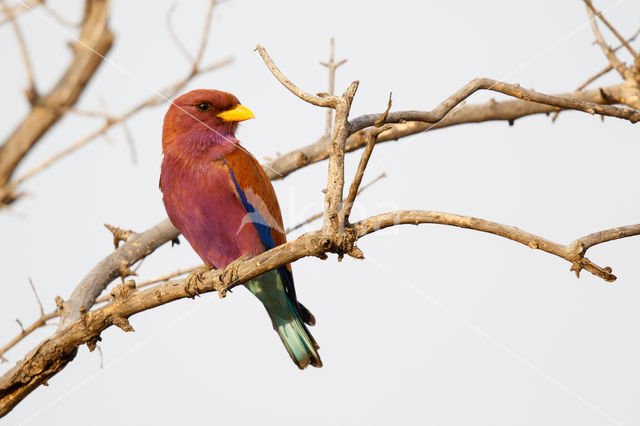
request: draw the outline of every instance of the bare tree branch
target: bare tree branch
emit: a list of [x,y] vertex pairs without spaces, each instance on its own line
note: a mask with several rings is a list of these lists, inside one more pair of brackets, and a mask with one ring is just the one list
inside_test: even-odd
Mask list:
[[14,6],[10,6],[8,10],[3,10],[3,14],[6,16],[0,21],[0,26],[10,22],[16,18],[20,15],[31,10],[36,7],[44,4],[44,0],[25,0]]
[[[309,217],[305,220],[295,225],[290,227],[285,230],[285,234],[288,234],[302,227],[303,226],[311,223],[318,219],[322,218],[324,213],[325,212],[321,211]],[[381,179],[386,177],[386,173],[383,172],[378,176],[370,182],[363,186],[359,188],[356,195],[361,194],[365,190],[370,187]]]
[[61,309],[62,313],[59,330],[63,330],[80,319],[81,307],[87,310],[92,307],[98,297],[106,287],[110,283],[117,277],[130,275],[130,266],[151,253],[157,248],[165,243],[176,239],[179,233],[169,221],[165,220],[142,234],[138,234],[128,239],[126,243],[121,246],[94,267],[75,289],[68,301],[63,302]]
[[[225,66],[233,61],[230,57],[206,66],[202,66],[201,62],[203,54],[200,54],[198,59],[191,63],[188,73],[178,81],[162,89],[147,99],[139,103],[120,115],[115,117],[103,113],[89,112],[88,115],[100,117],[106,119],[103,125],[37,165],[18,178],[8,182],[3,182],[0,178],[0,207],[8,205],[14,201],[22,195],[17,188],[27,180],[46,169],[61,159],[99,137],[105,135],[110,128],[119,124],[124,126],[126,121],[144,109],[159,105],[178,94],[192,79],[199,75],[213,71]],[[207,11],[207,19],[198,49],[198,51],[204,52],[210,29],[211,11],[216,2],[212,0]],[[57,111],[60,116],[69,111],[79,112],[72,109],[72,105],[53,105],[49,107]],[[130,131],[125,127],[124,131],[128,141],[131,143]],[[2,148],[0,148],[0,155],[2,155]]]
[[352,207],[359,192],[359,188],[366,168],[379,134],[390,129],[390,125],[383,126],[392,105],[392,96],[390,92],[387,108],[374,124],[374,127],[370,133],[369,140],[366,145],[357,168],[354,178],[340,214],[343,216],[345,222],[348,222]]
[[[417,121],[433,123],[437,123],[457,105],[478,90],[488,90],[501,93],[527,101],[551,106],[561,109],[571,109],[586,112],[590,114],[597,114],[625,119],[635,123],[640,120],[640,111],[635,109],[623,108],[586,101],[577,98],[543,94],[532,90],[522,88],[519,84],[510,84],[484,78],[479,78],[473,80],[451,96],[432,111],[406,111],[390,113],[386,122],[396,123],[402,121]],[[352,133],[374,124],[378,114],[368,114],[357,118],[350,121],[350,132]]]
[[[328,89],[327,93],[331,96],[335,95],[334,94],[335,88],[335,77],[336,69],[347,61],[347,59],[343,59],[335,63],[334,55],[335,57],[335,41],[333,37],[330,40],[330,53],[328,62],[324,62],[320,61],[320,64],[328,68],[328,72],[329,78]],[[331,134],[333,111],[332,109],[328,109],[327,112],[325,133],[325,137],[329,138],[330,134]]]
[[[349,135],[349,123],[348,119],[351,107],[359,82],[354,80],[340,98],[336,97],[335,116],[331,141],[329,147],[329,159],[327,184],[324,203],[324,212],[322,228],[326,236],[333,238],[340,236],[344,227],[344,216],[340,215],[342,207],[344,180],[344,163],[345,147],[346,141]],[[349,254],[355,254],[349,250]]]
[[600,46],[611,65],[620,75],[624,79],[628,79],[630,75],[630,69],[618,59],[616,55],[611,48],[611,47],[606,44],[599,30],[594,11],[595,10],[591,4],[590,0],[583,0],[587,6],[587,10],[590,20],[592,29],[598,45]]
[[[38,164],[18,178],[1,187],[0,185],[0,206],[9,204],[15,200],[17,187],[34,176],[45,170],[58,161],[86,145],[90,142],[103,135],[111,128],[116,125],[121,124],[141,111],[147,108],[159,105],[180,91],[194,77],[190,76],[183,79],[159,91],[163,95],[154,95],[134,106],[122,114],[116,117],[107,117],[104,124],[92,132],[84,136],[72,144]],[[232,58],[227,58],[201,70],[201,72],[206,72],[214,70],[229,64]]]
[[591,0],[584,0],[585,4],[591,13],[590,16],[591,18],[594,13],[607,27],[618,39],[621,43],[631,54],[635,58],[638,56],[634,49],[630,46],[626,39],[622,37],[619,33],[608,21],[604,16],[602,12],[596,10],[592,4]]
[[[163,283],[143,291],[138,291],[132,280],[117,286],[111,293],[113,300],[107,305],[92,311],[83,310],[78,319],[41,343],[13,368],[0,378],[0,416],[4,415],[32,391],[64,368],[75,356],[78,346],[86,344],[92,349],[100,338],[101,332],[114,324],[126,331],[134,331],[127,319],[137,313],[180,299],[193,296],[185,288],[185,279]],[[588,247],[601,243],[640,234],[640,224],[606,230],[579,238],[567,246],[556,243],[517,228],[480,219],[447,213],[427,211],[398,211],[371,217],[348,227],[351,232],[344,233],[353,239],[350,244],[367,235],[388,227],[406,224],[434,223],[488,232],[555,255],[571,262],[573,271],[579,273],[582,268],[606,280],[616,280],[609,267],[598,267],[584,256]],[[292,241],[234,265],[238,278],[225,289],[233,288],[267,271],[307,256],[325,257],[328,251],[345,252],[347,247],[335,247],[322,230],[304,234]],[[200,294],[219,290],[223,275],[230,273],[225,269],[204,273],[202,282],[196,284]],[[154,245],[158,245],[168,237],[155,231],[170,225],[167,220],[139,235]],[[117,275],[118,267],[115,263],[112,267],[112,274]]]
[[[35,322],[25,329],[7,344],[0,348],[0,361],[7,362],[3,355],[12,348],[19,342],[36,330],[47,325],[47,321],[61,315],[57,309],[45,315],[41,302],[40,307],[41,316]],[[173,278],[193,272],[201,267],[195,266],[186,269],[182,269],[145,281],[136,284],[136,288],[140,289],[156,283],[166,281]],[[114,240],[114,247],[118,249],[122,241],[127,241],[137,235],[134,231],[126,230],[111,225],[105,224],[105,227],[113,234]],[[286,229],[284,233],[288,234],[322,217],[324,212],[319,212],[311,216],[304,221],[296,225]],[[386,176],[386,173],[382,173],[370,182],[363,186],[358,191],[358,195]],[[98,297],[95,301],[94,305],[107,302],[112,298],[108,295]]]
[[[438,115],[435,110],[426,112],[416,111],[403,111],[390,113],[387,122],[392,121],[399,122],[389,130],[379,135],[377,143],[397,140],[403,137],[437,129],[468,123],[478,123],[497,120],[512,123],[519,118],[536,114],[546,114],[563,109],[573,109],[568,107],[563,108],[547,104],[518,100],[497,102],[493,100],[483,104],[460,106],[452,110],[441,120],[437,121]],[[328,139],[323,137],[314,143],[281,156],[267,163],[266,173],[273,180],[281,179],[302,167],[328,158]],[[635,87],[628,84],[620,84],[593,90],[554,95],[553,98],[567,98],[582,101],[587,105],[595,104],[608,105],[623,100],[630,102],[640,101],[640,91]],[[373,125],[380,113],[364,115],[350,120],[350,136],[347,141],[345,149],[350,152],[364,147],[369,139],[369,131],[366,127]],[[634,110],[627,110],[637,118],[639,113]]]
[[201,64],[203,57],[206,48],[211,26],[211,20],[213,13],[214,8],[216,4],[216,0],[210,0],[206,15],[204,27],[198,49],[195,58],[193,62],[193,72],[194,74],[198,72],[198,66]]
[[256,49],[271,72],[287,89],[303,100],[314,105],[333,108],[336,112],[332,136],[329,145],[328,181],[325,195],[323,229],[327,235],[335,236],[339,235],[339,230],[343,228],[342,223],[344,218],[340,217],[339,212],[342,206],[344,179],[344,147],[348,136],[350,124],[348,120],[351,104],[359,83],[354,80],[341,97],[323,93],[316,96],[306,93],[289,80],[278,68],[272,60],[263,46],[259,44]]
[[27,336],[37,329],[42,327],[46,325],[48,320],[52,319],[59,315],[57,311],[54,311],[39,318],[27,328],[23,328],[20,334],[19,334],[2,347],[0,349],[0,359],[3,362],[7,362],[6,358],[4,358],[4,354]]
[[[47,325],[47,321],[60,316],[60,313],[57,309],[47,314],[45,314],[41,304],[41,316],[27,328],[22,328],[21,334],[19,334],[0,349],[0,361],[7,362],[6,358],[4,358],[4,354],[12,348],[19,342],[36,330]],[[169,280],[192,272],[199,268],[199,266],[182,269],[145,281],[136,284],[138,289]],[[97,298],[93,305],[109,302],[111,298],[110,294]]]
[[[0,359],[2,359],[6,362],[3,356],[7,351],[13,347],[20,341],[37,329],[46,325],[48,320],[60,316],[60,312],[56,310],[47,314],[41,309],[41,317],[27,328],[22,330],[22,332],[4,346],[0,348]],[[181,269],[137,284],[137,288],[143,288],[161,282],[167,281],[173,278],[190,273],[197,269],[200,266],[190,267],[192,268]],[[94,304],[99,304],[107,302],[111,300],[111,296],[107,295],[97,298]]]
[[28,115],[13,133],[0,148],[0,187],[7,184],[18,164],[41,137],[62,115],[61,111],[75,104],[82,91],[102,61],[103,57],[111,47],[113,36],[107,25],[107,20],[109,13],[109,2],[105,0],[86,0],[83,24],[78,42],[73,45],[74,56],[69,67],[49,94],[34,100],[32,109]]
[[72,28],[77,28],[81,26],[81,23],[73,22],[65,18],[61,15],[54,9],[50,7],[46,4],[45,0],[40,0],[42,8],[56,21],[61,25]]
[[30,278],[28,278],[29,283],[31,288],[33,292],[37,302],[39,306],[39,310],[41,315],[41,317],[45,316],[44,308],[33,283],[32,279]]
[[194,59],[182,42],[179,37],[173,25],[173,15],[177,7],[177,1],[174,1],[169,8],[166,16],[166,20],[168,32],[177,48],[181,52],[188,62],[193,63]]
[[337,98],[334,96],[323,94],[324,96],[311,95],[298,87],[288,79],[284,75],[275,64],[262,45],[258,44],[255,50],[258,51],[268,68],[277,79],[292,93],[301,99],[316,106],[336,108]]
[[397,211],[371,217],[354,225],[358,231],[358,238],[381,229],[402,224],[411,224],[432,223],[476,230],[493,234],[521,243],[533,249],[538,249],[565,259],[572,264],[571,270],[578,276],[581,270],[585,269],[597,276],[607,281],[617,280],[610,267],[601,267],[595,264],[585,257],[587,249],[597,244],[631,236],[640,235],[640,224],[618,227],[594,233],[577,239],[567,245],[559,244],[512,226],[505,225],[478,218],[462,216],[450,213],[423,211]]
[[[604,68],[600,71],[588,79],[581,85],[575,90],[579,91],[582,90],[590,84],[602,76],[613,70],[613,66],[610,64]],[[634,41],[640,34],[640,29],[638,29],[631,37],[627,39],[627,43]],[[616,53],[620,48],[625,47],[621,44],[612,50]]]
[[[337,253],[339,260],[345,253],[358,258],[364,257],[355,244],[360,238],[390,226],[430,223],[476,230],[497,235],[560,257],[571,263],[571,270],[579,274],[582,268],[610,282],[616,279],[609,267],[600,267],[585,257],[588,248],[601,243],[640,234],[640,224],[631,225],[597,232],[578,239],[567,245],[562,245],[514,227],[472,217],[433,211],[409,210],[392,212],[367,218],[352,225],[343,219],[344,153],[359,143],[358,138],[370,141],[370,150],[378,139],[416,131],[420,125],[422,130],[490,119],[514,120],[524,115],[570,109],[627,119],[633,123],[640,119],[640,111],[610,106],[621,99],[615,92],[630,93],[628,84],[566,96],[547,95],[513,85],[488,79],[474,79],[431,111],[405,111],[381,114],[368,114],[349,121],[349,112],[359,82],[353,82],[340,97],[327,94],[312,95],[303,91],[283,75],[262,46],[258,45],[257,50],[274,76],[290,91],[311,104],[336,110],[332,135],[319,141],[324,146],[307,147],[309,153],[314,151],[329,158],[327,185],[324,206],[324,220],[321,228],[249,259],[241,259],[224,269],[203,273],[201,282],[195,281],[196,293],[223,292],[273,269],[307,256],[326,258],[328,253]],[[68,301],[57,300],[62,318],[56,333],[42,342],[12,369],[0,378],[0,417],[7,413],[33,390],[63,369],[76,356],[78,345],[86,344],[93,351],[103,330],[115,324],[124,331],[134,331],[128,319],[134,314],[186,297],[192,297],[185,280],[169,281],[140,292],[132,280],[115,287],[111,292],[112,300],[105,306],[90,310],[100,294],[115,277],[129,275],[131,265],[147,256],[157,247],[177,237],[178,231],[166,220],[143,233],[128,236],[127,241],[96,266],[75,289]],[[501,103],[491,102],[481,106],[460,106],[461,102],[477,90],[492,90],[520,99]],[[272,170],[290,172],[310,164],[309,158],[302,162],[295,152],[277,159],[292,158],[295,162],[279,162]],[[377,134],[383,123],[396,123],[387,130]],[[346,202],[355,201],[356,196],[348,196]],[[230,282],[225,277],[230,275],[238,277]],[[356,195],[359,184],[353,184]],[[367,167],[365,160],[361,172]]]
[[580,91],[587,87],[590,84],[596,80],[604,75],[605,75],[612,70],[613,70],[613,66],[610,64],[609,65],[588,79],[576,89],[576,90]]

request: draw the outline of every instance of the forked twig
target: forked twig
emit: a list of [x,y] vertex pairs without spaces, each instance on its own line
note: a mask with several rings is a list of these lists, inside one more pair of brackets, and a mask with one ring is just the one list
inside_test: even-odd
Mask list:
[[374,123],[374,127],[370,133],[370,137],[361,156],[356,172],[346,199],[343,205],[341,214],[345,223],[347,223],[356,197],[359,192],[359,188],[366,168],[379,134],[390,129],[390,125],[383,125],[388,116],[392,103],[392,94],[390,93],[387,107],[383,114],[381,114],[378,120]]

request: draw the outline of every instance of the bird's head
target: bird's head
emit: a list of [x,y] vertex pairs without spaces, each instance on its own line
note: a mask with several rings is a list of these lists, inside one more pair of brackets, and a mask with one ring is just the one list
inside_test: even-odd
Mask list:
[[223,91],[199,89],[191,91],[175,99],[171,104],[164,118],[163,133],[163,153],[176,142],[180,142],[180,145],[190,145],[195,149],[204,149],[211,146],[237,142],[234,137],[238,122],[254,118],[254,114],[247,108],[241,105],[238,99],[233,95]]

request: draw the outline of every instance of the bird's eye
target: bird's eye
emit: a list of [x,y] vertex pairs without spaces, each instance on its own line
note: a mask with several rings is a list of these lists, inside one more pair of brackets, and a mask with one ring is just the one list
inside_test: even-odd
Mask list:
[[207,111],[211,108],[211,104],[208,102],[202,102],[197,104],[196,103],[196,107],[199,111],[203,112]]

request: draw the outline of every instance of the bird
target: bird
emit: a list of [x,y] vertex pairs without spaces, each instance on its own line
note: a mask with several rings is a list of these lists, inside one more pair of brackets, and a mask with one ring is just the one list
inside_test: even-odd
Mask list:
[[[186,239],[205,264],[199,274],[214,267],[220,269],[245,258],[254,256],[286,242],[281,212],[273,186],[257,160],[241,145],[235,134],[239,122],[254,118],[254,114],[232,94],[218,90],[198,89],[179,96],[170,105],[164,118],[162,134],[162,158],[160,184],[164,206],[170,220]],[[318,353],[319,347],[305,325],[315,325],[315,318],[308,309],[297,300],[291,266],[288,264],[267,272],[245,283],[245,287],[262,302],[277,333],[294,363],[302,370],[308,366],[321,367],[322,362]]]

